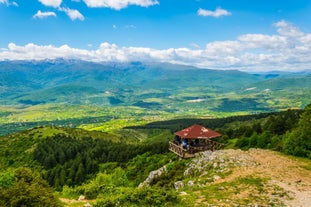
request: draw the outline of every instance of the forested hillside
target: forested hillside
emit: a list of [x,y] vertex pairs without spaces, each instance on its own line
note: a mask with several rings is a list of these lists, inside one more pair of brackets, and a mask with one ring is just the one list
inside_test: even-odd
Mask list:
[[[231,117],[216,119],[177,119],[169,121],[154,122],[145,125],[129,127],[109,133],[105,132],[87,131],[80,129],[70,129],[55,127],[39,127],[8,135],[0,138],[0,158],[1,162],[0,183],[1,205],[16,206],[27,205],[38,206],[42,205],[57,206],[62,205],[58,198],[63,200],[77,198],[82,194],[96,206],[114,206],[118,203],[127,206],[184,206],[190,198],[185,199],[176,188],[175,183],[181,181],[186,182],[190,181],[202,183],[195,187],[196,191],[203,193],[207,187],[203,180],[216,188],[221,188],[213,179],[225,178],[235,172],[228,166],[225,171],[219,171],[220,167],[215,168],[216,164],[211,164],[211,168],[205,168],[198,171],[189,171],[192,160],[179,160],[176,155],[168,151],[168,140],[172,139],[174,132],[192,124],[197,123],[215,129],[223,134],[222,138],[218,140],[228,148],[242,149],[261,148],[279,151],[290,155],[311,158],[311,139],[309,135],[311,131],[311,104],[303,110],[288,110],[283,112]],[[234,181],[237,188],[244,192],[242,185],[251,185],[256,189],[262,185],[262,191],[271,190],[267,180],[253,175]],[[160,169],[165,166],[159,175],[148,181],[148,186],[138,188],[138,186],[146,180],[150,172]],[[258,202],[264,205],[269,205],[269,197],[259,200],[255,197],[249,197],[249,203]],[[306,160],[303,165],[305,170],[311,170],[311,163]],[[58,192],[56,197],[50,196],[48,200],[44,199],[54,191]],[[207,173],[213,180],[205,180],[203,175]],[[247,202],[236,198],[235,202],[242,204]],[[275,202],[280,205],[284,202],[281,198]],[[185,187],[184,191],[189,193],[190,187]],[[278,195],[284,191],[280,190],[274,192]],[[191,201],[193,206],[198,202]],[[217,161],[219,167],[222,161]],[[213,187],[207,191],[213,192]],[[19,190],[17,186],[23,186]],[[190,175],[185,174],[186,170]],[[40,197],[36,201],[35,197]]]

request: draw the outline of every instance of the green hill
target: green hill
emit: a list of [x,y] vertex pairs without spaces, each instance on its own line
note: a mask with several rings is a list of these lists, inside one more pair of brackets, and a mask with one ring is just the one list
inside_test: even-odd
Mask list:
[[[96,206],[109,206],[118,204],[128,206],[172,206],[225,205],[229,201],[238,205],[271,205],[282,206],[290,203],[291,192],[303,192],[306,196],[311,188],[309,175],[311,163],[309,159],[287,157],[270,150],[274,150],[293,155],[310,158],[311,153],[309,134],[310,128],[310,110],[310,105],[303,110],[291,110],[280,112],[214,119],[178,119],[167,121],[162,121],[105,132],[55,127],[37,127],[5,136],[0,137],[0,194],[9,205],[16,206],[13,202],[30,202],[35,199],[25,201],[29,196],[36,195],[40,198],[52,193],[51,187],[58,192],[57,196],[68,206],[82,206],[88,202]],[[222,138],[218,140],[228,148],[238,148],[247,149],[255,147],[263,148],[268,150],[251,149],[246,152],[230,149],[213,152],[208,151],[192,159],[181,160],[174,154],[168,151],[168,140],[173,139],[173,132],[194,123],[198,123],[212,128],[222,133]],[[44,200],[56,206],[62,205],[52,196],[50,201]],[[302,202],[305,198],[295,196],[291,198],[296,202]],[[75,201],[82,193],[87,199],[80,202]],[[45,190],[34,192],[35,188],[41,188]],[[18,190],[17,185],[22,186],[23,191]],[[33,192],[26,196],[23,192]],[[288,168],[293,168],[289,173]],[[13,195],[24,195],[19,197]]]

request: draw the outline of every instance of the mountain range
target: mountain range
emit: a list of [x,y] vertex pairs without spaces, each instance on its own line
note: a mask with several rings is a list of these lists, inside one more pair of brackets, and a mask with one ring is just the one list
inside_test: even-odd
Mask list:
[[103,106],[135,106],[145,108],[151,108],[170,112],[184,110],[199,106],[213,111],[224,112],[251,111],[264,111],[279,110],[287,108],[301,108],[310,102],[311,72],[292,73],[276,72],[251,74],[239,71],[226,71],[196,68],[191,66],[178,65],[163,63],[143,63],[139,62],[121,63],[98,63],[73,60],[56,59],[58,60],[34,61],[0,61],[0,105],[33,105],[55,103],[78,104],[85,104]]

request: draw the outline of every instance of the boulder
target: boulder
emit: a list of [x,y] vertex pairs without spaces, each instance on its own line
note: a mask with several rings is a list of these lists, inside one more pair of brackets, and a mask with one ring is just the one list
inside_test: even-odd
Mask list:
[[84,195],[80,195],[78,199],[78,201],[82,201],[85,200],[85,196]]
[[178,190],[184,187],[184,183],[182,181],[178,181],[174,183],[174,186],[175,190]]
[[217,175],[214,175],[213,178],[214,181],[216,181],[220,179],[221,179],[221,177]]
[[187,182],[187,186],[191,187],[194,186],[194,181],[191,180]]

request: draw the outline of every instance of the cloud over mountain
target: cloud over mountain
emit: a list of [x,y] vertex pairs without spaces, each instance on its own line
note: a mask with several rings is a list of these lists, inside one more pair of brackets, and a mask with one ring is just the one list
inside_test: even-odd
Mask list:
[[238,36],[235,40],[229,41],[216,41],[208,43],[204,49],[194,48],[178,48],[158,49],[143,47],[123,47],[105,42],[101,44],[97,49],[93,50],[71,48],[67,45],[56,47],[51,45],[43,46],[32,44],[28,44],[24,46],[19,46],[11,42],[7,48],[0,49],[0,60],[27,60],[32,59],[39,60],[46,59],[65,58],[80,59],[88,61],[102,62],[109,61],[124,62],[128,61],[159,62],[166,62],[190,65],[207,68],[222,69],[237,69],[247,71],[265,71],[272,70],[295,71],[309,69],[311,68],[311,34],[306,34],[290,23],[285,21],[281,21],[274,24],[273,25],[278,33],[274,35],[256,34],[246,34]]

